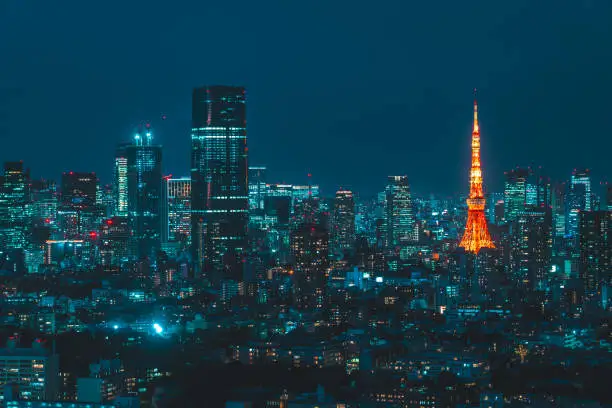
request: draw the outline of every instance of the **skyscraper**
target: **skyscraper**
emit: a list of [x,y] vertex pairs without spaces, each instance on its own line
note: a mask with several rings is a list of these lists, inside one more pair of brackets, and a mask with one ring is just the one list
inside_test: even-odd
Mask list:
[[62,173],[61,186],[61,205],[69,207],[73,207],[84,208],[93,206],[96,204],[97,194],[97,186],[98,180],[95,173],[71,172]]
[[127,178],[128,171],[127,148],[130,143],[123,143],[118,146],[116,151],[115,158],[113,190],[115,201],[114,216],[126,217],[128,214],[128,176]]
[[249,166],[248,171],[249,193],[249,208],[252,210],[264,210],[264,198],[266,195],[266,167],[262,166]]
[[490,237],[484,212],[485,202],[483,187],[483,181],[480,157],[480,137],[478,121],[478,107],[476,97],[474,98],[474,113],[472,139],[471,147],[472,149],[472,154],[470,178],[470,194],[467,200],[468,208],[468,217],[464,234],[462,239],[459,245],[464,248],[469,252],[476,253],[482,248],[495,248]]
[[180,243],[186,246],[189,245],[191,234],[191,181],[189,177],[177,178],[164,177],[164,188],[163,215],[162,242],[167,243]]
[[580,225],[579,217],[581,211],[592,211],[592,203],[590,173],[588,169],[580,170],[575,169],[572,174],[566,205],[566,233],[576,241],[578,238]]
[[135,134],[133,144],[126,146],[128,195],[128,208],[132,245],[138,258],[150,257],[153,259],[156,251],[160,249],[161,241],[161,207],[162,185],[162,150],[161,146],[153,144],[151,131],[148,127],[143,135]]
[[386,191],[386,220],[387,234],[386,245],[388,249],[392,249],[414,240],[414,220],[412,212],[412,206],[410,190],[407,176],[389,176]]
[[4,174],[0,188],[0,251],[4,249],[19,249],[24,248],[27,242],[26,235],[29,224],[29,186],[30,180],[29,171],[23,169],[23,162],[6,162],[4,165]]
[[520,212],[524,210],[527,202],[527,180],[529,176],[529,170],[524,168],[517,168],[505,173],[504,196],[504,217],[507,222],[511,222],[515,220]]
[[337,254],[341,254],[353,248],[355,241],[355,204],[352,192],[347,190],[340,190],[336,192],[333,210],[332,225],[332,251]]
[[552,244],[552,220],[550,208],[533,207],[519,212],[511,225],[512,247],[510,254],[514,281],[519,285],[531,290],[543,290],[545,286],[545,280],[550,267]]
[[322,303],[322,294],[328,265],[329,237],[328,231],[319,225],[313,224],[303,224],[291,232],[290,238],[291,252],[294,258],[297,303],[302,307],[320,307]]
[[580,263],[579,266],[579,273],[584,283],[585,290],[588,295],[593,295],[604,286],[610,287],[612,284],[612,212],[608,211],[592,211],[590,212],[581,212],[579,220]]
[[192,97],[192,128],[191,137],[192,143],[191,164],[192,198],[192,248],[197,270],[211,277],[239,281],[243,280],[243,263],[246,241],[248,218],[246,99],[244,87],[224,86],[206,86],[194,89]]

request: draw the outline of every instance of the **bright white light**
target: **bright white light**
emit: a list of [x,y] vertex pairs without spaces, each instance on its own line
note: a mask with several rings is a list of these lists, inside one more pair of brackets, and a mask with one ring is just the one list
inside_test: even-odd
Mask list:
[[119,326],[115,324],[113,327],[114,330],[116,330],[120,327]]
[[153,328],[157,334],[161,334],[163,332],[163,328],[157,323],[154,323],[153,326]]
[[383,281],[383,277],[376,277],[375,281],[377,282],[375,283],[382,283]]
[[368,279],[370,278],[370,274],[368,273],[363,273],[363,279]]

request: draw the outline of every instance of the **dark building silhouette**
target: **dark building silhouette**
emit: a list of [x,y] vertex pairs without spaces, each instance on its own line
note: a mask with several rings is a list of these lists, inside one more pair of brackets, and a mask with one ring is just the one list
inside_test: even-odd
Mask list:
[[97,186],[98,180],[95,173],[73,172],[63,173],[61,181],[61,205],[71,207],[85,208],[93,206],[96,204]]
[[239,281],[243,280],[243,260],[247,243],[248,205],[246,112],[246,99],[244,87],[222,86],[206,86],[194,89],[192,97],[192,141],[191,162],[192,198],[192,243],[193,257],[197,271],[211,278],[228,279]]

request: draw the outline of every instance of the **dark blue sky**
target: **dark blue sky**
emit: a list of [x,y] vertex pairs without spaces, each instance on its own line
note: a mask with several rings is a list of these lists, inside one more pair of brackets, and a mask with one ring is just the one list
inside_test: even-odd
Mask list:
[[416,1],[313,0],[309,1],[199,1],[114,0],[99,2],[76,0],[53,1],[1,0],[0,5],[0,160],[23,159],[34,175],[58,179],[62,170],[97,171],[104,182],[110,181],[115,143],[129,138],[139,120],[151,120],[156,129],[156,140],[164,145],[164,169],[176,175],[187,174],[189,166],[190,97],[192,87],[205,84],[247,85],[250,164],[268,164],[272,181],[304,182],[309,171],[328,193],[340,185],[368,194],[382,189],[388,174],[407,174],[415,191],[443,193],[467,192],[472,88],[479,88],[485,182],[491,190],[500,188],[504,170],[533,162],[543,165],[556,178],[567,178],[574,167],[589,166],[597,179],[611,177],[612,123],[612,2],[608,0]]

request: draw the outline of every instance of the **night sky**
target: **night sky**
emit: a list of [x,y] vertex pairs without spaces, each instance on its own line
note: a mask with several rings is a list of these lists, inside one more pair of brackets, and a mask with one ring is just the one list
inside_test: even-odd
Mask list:
[[308,171],[328,194],[341,185],[369,195],[383,189],[387,174],[407,174],[416,193],[467,193],[473,87],[479,88],[484,173],[489,190],[501,189],[504,171],[519,165],[543,165],[554,177],[568,179],[573,167],[588,166],[597,180],[612,177],[612,54],[612,0],[414,1],[277,0],[197,1],[115,0],[100,2],[77,0],[0,0],[0,161],[22,159],[36,177],[59,178],[61,171],[96,171],[104,182],[110,182],[115,144],[130,138],[140,121],[151,120],[156,141],[164,145],[164,170],[175,175],[188,175],[192,87],[207,84],[246,85],[248,92],[249,164],[268,165],[271,181],[305,183]]

